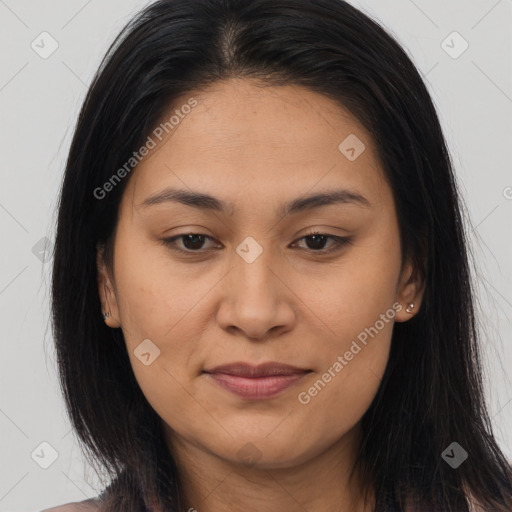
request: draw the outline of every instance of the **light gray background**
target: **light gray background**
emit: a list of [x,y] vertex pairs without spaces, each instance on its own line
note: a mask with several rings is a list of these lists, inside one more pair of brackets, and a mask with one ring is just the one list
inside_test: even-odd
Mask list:
[[[51,261],[41,261],[44,253],[33,254],[33,249],[44,237],[53,240],[56,199],[73,128],[79,108],[92,77],[109,43],[134,13],[149,2],[133,0],[52,0],[0,0],[0,108],[1,115],[0,212],[1,244],[0,259],[0,318],[1,332],[0,379],[0,511],[30,511],[98,495],[97,479],[84,463],[66,417],[58,385],[49,320],[48,298]],[[367,0],[351,2],[377,19],[400,40],[426,78],[448,140],[462,192],[471,217],[470,231],[478,273],[478,291],[490,408],[499,441],[507,456],[512,459],[512,274],[512,178],[510,149],[512,141],[512,78],[511,68],[512,0],[385,0],[374,2]],[[58,459],[47,469],[42,469],[30,455],[45,440],[58,451]],[[30,47],[45,30],[58,42],[59,48],[45,60]],[[445,39],[456,30],[470,46],[458,59],[445,52],[458,53],[465,43],[457,36]],[[37,460],[43,462],[49,451],[43,448],[44,455]],[[470,457],[466,463],[479,464]]]

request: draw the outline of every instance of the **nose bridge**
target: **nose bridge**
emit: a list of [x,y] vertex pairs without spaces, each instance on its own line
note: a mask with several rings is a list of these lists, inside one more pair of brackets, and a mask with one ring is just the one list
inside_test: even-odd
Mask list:
[[236,249],[236,255],[234,259],[234,267],[233,277],[238,303],[245,301],[250,302],[261,299],[263,303],[258,303],[258,307],[262,307],[265,302],[270,307],[276,301],[275,276],[271,271],[272,265],[271,256],[272,250],[267,247],[265,248],[252,237],[247,237]]

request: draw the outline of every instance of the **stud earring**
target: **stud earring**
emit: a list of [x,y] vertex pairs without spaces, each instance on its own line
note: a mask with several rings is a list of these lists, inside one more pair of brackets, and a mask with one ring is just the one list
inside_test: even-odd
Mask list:
[[104,320],[109,317],[110,317],[110,312],[106,313],[103,313],[103,318]]
[[414,304],[411,303],[406,309],[405,311],[408,313],[413,313],[412,309],[414,308]]

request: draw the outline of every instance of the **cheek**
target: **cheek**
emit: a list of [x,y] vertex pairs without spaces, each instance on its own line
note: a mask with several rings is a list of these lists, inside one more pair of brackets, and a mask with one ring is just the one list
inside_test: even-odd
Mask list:
[[298,402],[304,407],[309,408],[308,415],[317,429],[325,429],[327,424],[337,433],[352,427],[364,414],[374,398],[387,365],[396,310],[396,286],[401,264],[398,237],[388,232],[386,236],[377,237],[354,248],[351,254],[332,273],[329,286],[320,286],[314,296],[312,308],[323,322],[316,320],[323,332],[321,362],[313,379],[300,389],[303,394],[298,397]]
[[158,265],[134,266],[127,265],[124,279],[118,290],[121,300],[119,304],[123,333],[135,377],[144,395],[157,414],[168,423],[178,428],[185,428],[182,418],[186,416],[188,421],[199,421],[204,411],[191,398],[195,393],[190,377],[191,368],[196,364],[193,360],[198,348],[195,341],[200,339],[200,322],[194,322],[200,309],[197,305],[200,295],[198,290],[183,288],[178,276],[163,276]]
[[186,315],[199,301],[204,290],[204,281],[189,278],[183,273],[182,268],[173,264],[161,247],[135,232],[131,234],[120,230],[117,240],[116,274],[117,296],[122,325],[128,332],[128,339],[149,338],[153,337],[160,340],[172,333],[175,325],[187,321]]
[[[364,340],[364,333],[378,322],[379,338],[390,338],[392,326],[390,318],[394,319],[394,311],[392,307],[396,300],[396,287],[400,271],[401,259],[399,241],[397,233],[384,233],[383,235],[370,237],[354,246],[339,263],[331,266],[327,275],[312,275],[302,278],[300,292],[311,310],[316,315],[311,315],[311,321],[318,325],[325,333],[326,347],[329,353],[347,349],[351,342],[359,336]],[[379,319],[387,312],[387,322],[383,322]]]
[[[116,252],[120,256],[116,258],[115,267],[118,308],[127,349],[135,375],[146,397],[158,400],[160,390],[165,389],[167,398],[173,397],[179,382],[185,382],[187,377],[185,372],[196,347],[192,341],[199,339],[201,324],[197,321],[197,312],[201,310],[200,301],[205,289],[196,281],[188,280],[175,269],[154,245],[150,250],[147,241],[137,242],[137,236],[123,236],[122,230],[118,236]],[[141,357],[149,352],[149,356]]]
[[[378,314],[370,323],[368,312],[364,314],[354,320],[354,326],[346,326],[340,321],[337,327],[337,339],[335,343],[329,343],[322,355],[322,363],[312,378],[298,389],[297,402],[298,409],[307,420],[308,431],[312,433],[322,432],[323,443],[327,446],[354,427],[361,419],[370,406],[377,392],[388,362],[389,352],[394,319],[380,320]],[[388,307],[388,315],[393,318],[394,310]]]

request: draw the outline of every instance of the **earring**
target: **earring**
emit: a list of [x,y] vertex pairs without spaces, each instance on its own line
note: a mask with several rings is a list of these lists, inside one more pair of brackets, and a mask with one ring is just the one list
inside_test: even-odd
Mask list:
[[104,320],[109,317],[110,317],[110,312],[106,313],[103,313],[103,318]]
[[414,304],[411,303],[406,309],[405,311],[408,313],[413,313],[412,309],[414,308]]

